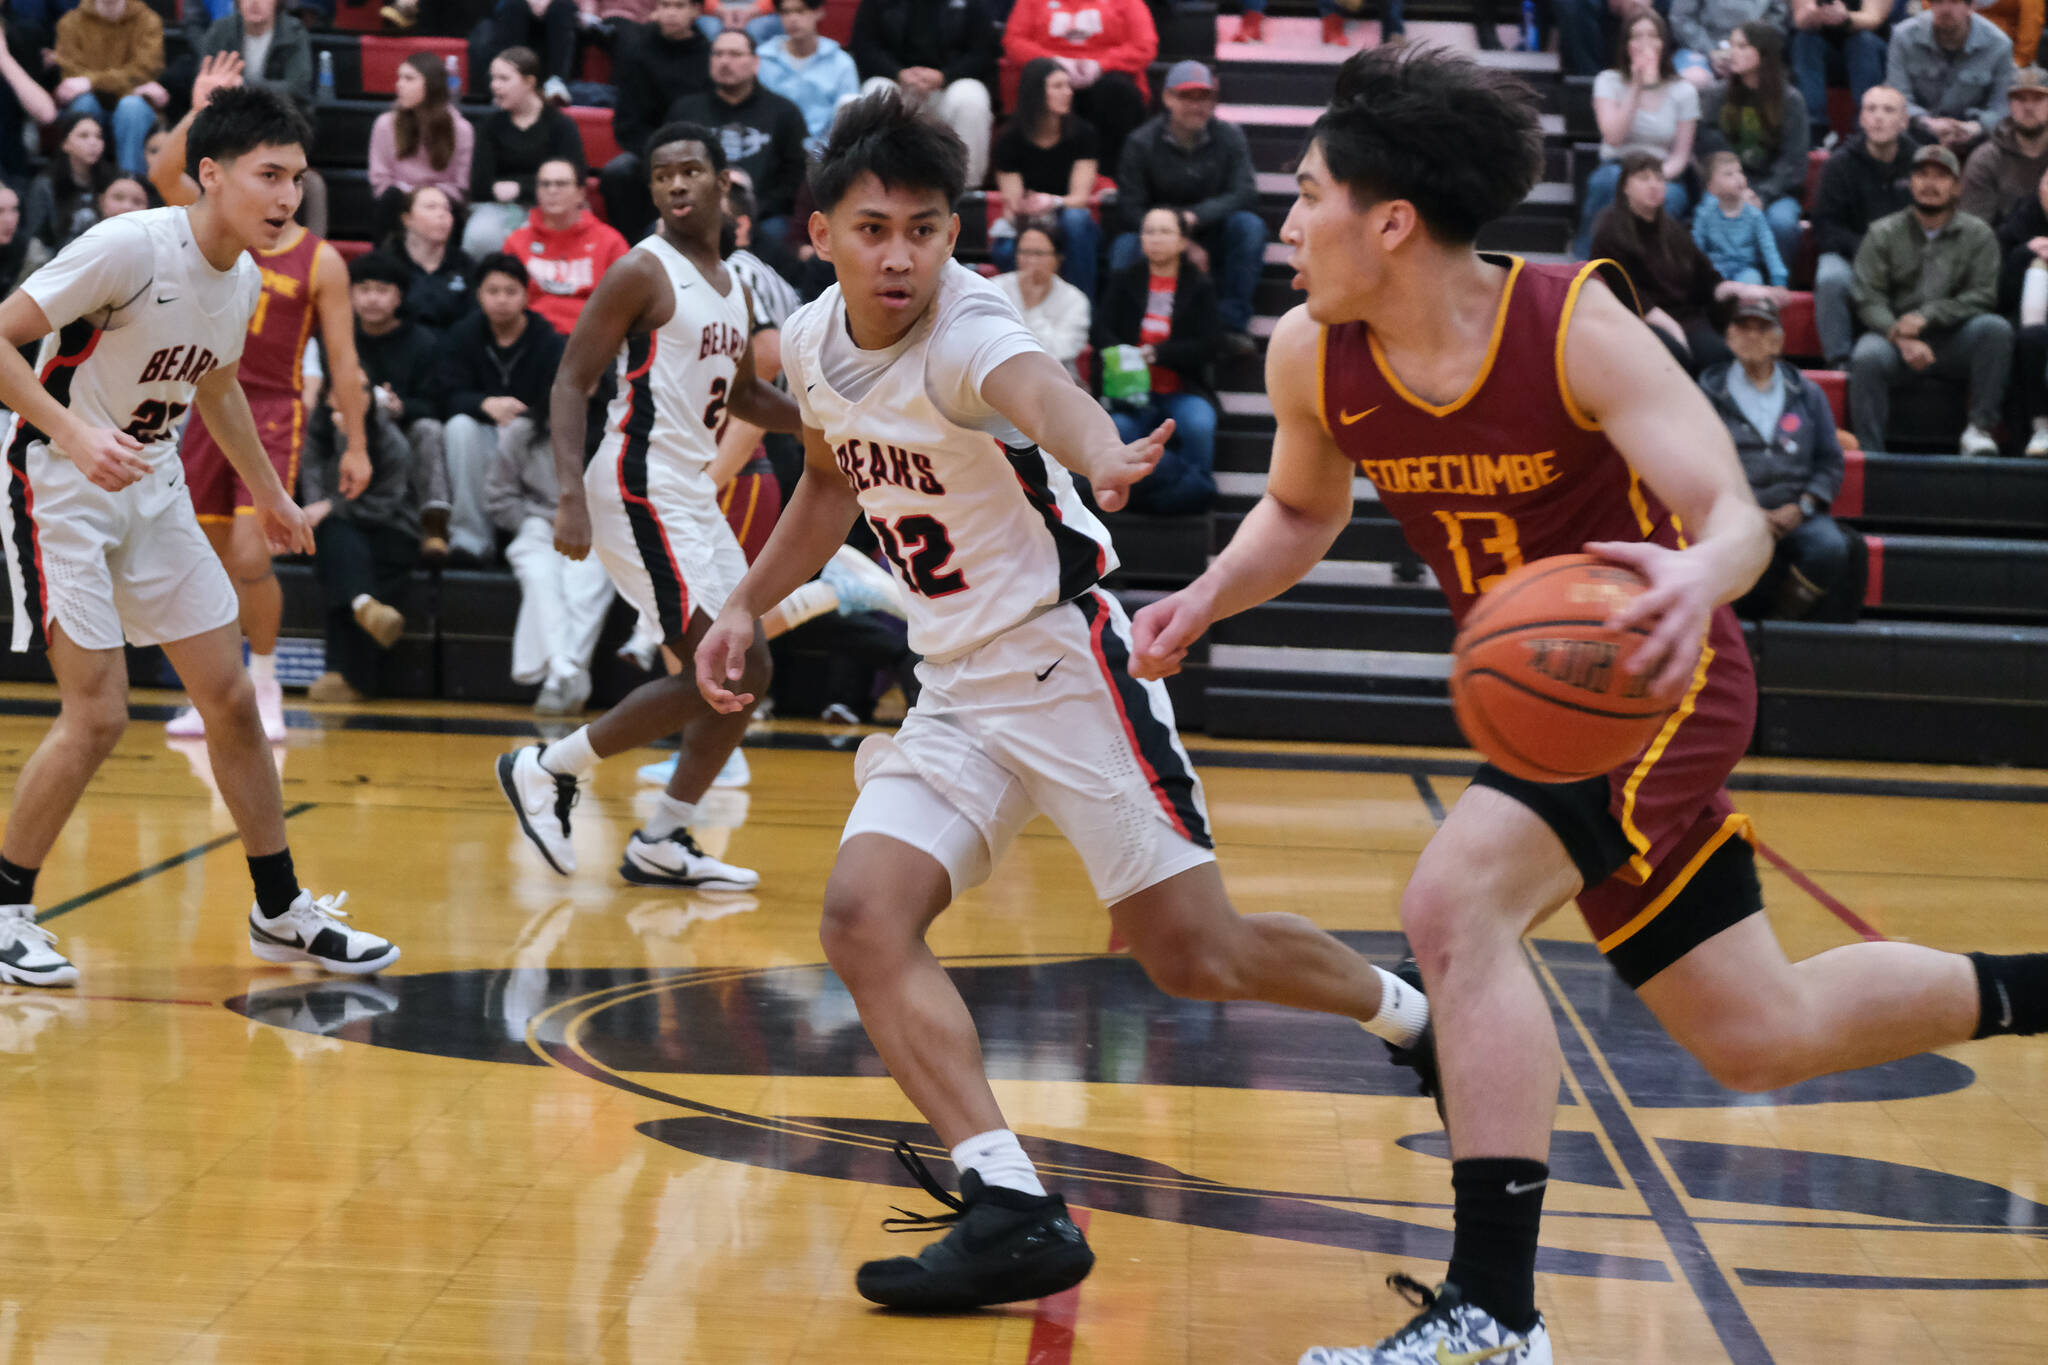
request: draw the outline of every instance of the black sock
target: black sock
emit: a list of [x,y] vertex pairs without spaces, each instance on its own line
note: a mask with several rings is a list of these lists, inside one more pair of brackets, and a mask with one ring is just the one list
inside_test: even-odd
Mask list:
[[2003,956],[1972,952],[1969,956],[1975,968],[1980,999],[1980,1019],[1973,1037],[1982,1038],[1999,1035],[2030,1035],[2048,1032],[2048,952]]
[[1457,1286],[1466,1301],[1488,1313],[1512,1332],[1527,1332],[1539,1321],[1533,1299],[1533,1276],[1544,1191],[1549,1177],[1547,1163],[1516,1158],[1479,1158],[1453,1162],[1454,1242],[1446,1282]]
[[300,891],[289,848],[276,853],[247,859],[260,913],[266,918],[275,918],[287,912]]
[[25,905],[33,903],[38,869],[21,867],[0,856],[0,904]]

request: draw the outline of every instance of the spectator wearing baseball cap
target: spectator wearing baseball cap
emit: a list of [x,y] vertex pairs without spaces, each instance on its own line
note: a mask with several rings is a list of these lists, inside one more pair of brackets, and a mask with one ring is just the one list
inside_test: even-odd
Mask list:
[[1795,618],[1805,616],[1846,575],[1850,560],[1850,534],[1827,514],[1842,482],[1844,461],[1829,402],[1817,385],[1782,357],[1784,338],[1778,307],[1768,296],[1748,295],[1735,302],[1723,337],[1735,359],[1706,368],[1699,384],[1728,429],[1748,481],[1777,544],[1772,563],[1747,600],[1766,614]]
[[1268,235],[1264,221],[1255,211],[1258,193],[1251,157],[1242,131],[1216,118],[1217,86],[1213,73],[1199,61],[1183,60],[1170,67],[1163,96],[1165,111],[1133,131],[1118,162],[1118,210],[1126,230],[1113,241],[1109,265],[1113,271],[1135,264],[1142,254],[1137,230],[1151,208],[1166,207],[1178,211],[1185,233],[1203,256],[1201,263],[1215,281],[1227,350],[1246,355],[1256,348],[1248,332]]
[[2048,72],[2036,66],[2025,66],[2014,72],[2008,96],[2009,115],[1996,125],[1987,140],[1968,155],[1962,178],[1960,209],[1982,219],[1996,228],[2017,207],[2032,198],[2044,171],[2048,171]]
[[1922,147],[1913,158],[1911,207],[1874,222],[1858,250],[1853,291],[1858,317],[1867,331],[1854,345],[1850,367],[1851,426],[1865,450],[1884,450],[1892,389],[1913,372],[1968,385],[1969,419],[1958,448],[1965,457],[1996,454],[1992,431],[1999,419],[2009,375],[2014,336],[2011,324],[1995,312],[2000,262],[1997,237],[1984,221],[1959,211],[1961,170],[1955,154],[1943,145]]

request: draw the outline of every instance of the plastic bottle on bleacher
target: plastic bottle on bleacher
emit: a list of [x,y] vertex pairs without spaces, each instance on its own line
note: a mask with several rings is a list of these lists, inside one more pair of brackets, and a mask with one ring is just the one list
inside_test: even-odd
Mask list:
[[444,63],[450,99],[459,99],[463,92],[461,63],[455,54],[451,53],[445,57]]
[[319,53],[317,81],[317,95],[320,102],[332,102],[336,97],[336,88],[332,53],[327,50]]
[[1521,8],[1521,24],[1524,50],[1532,52],[1539,51],[1541,47],[1541,41],[1534,0],[1523,0]]

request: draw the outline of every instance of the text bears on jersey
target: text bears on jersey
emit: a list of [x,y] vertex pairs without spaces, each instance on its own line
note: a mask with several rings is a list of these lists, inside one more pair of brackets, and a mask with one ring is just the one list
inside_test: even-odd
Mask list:
[[1396,459],[1359,461],[1360,470],[1382,493],[1434,493],[1486,497],[1502,492],[1529,493],[1555,482],[1561,475],[1555,464],[1555,450],[1535,454],[1422,456]]
[[739,357],[745,351],[748,338],[743,331],[722,321],[703,326],[698,360],[719,356]]
[[157,382],[197,383],[219,365],[212,350],[201,346],[190,347],[179,345],[156,350],[150,357],[136,382],[142,384]]
[[891,485],[934,496],[943,496],[946,490],[936,477],[931,456],[878,442],[853,439],[842,443],[834,449],[835,462],[857,492],[883,485]]

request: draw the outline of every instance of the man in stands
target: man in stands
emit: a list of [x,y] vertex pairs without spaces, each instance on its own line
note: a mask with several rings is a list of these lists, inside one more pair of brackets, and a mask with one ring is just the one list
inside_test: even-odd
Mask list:
[[586,209],[583,187],[575,165],[561,159],[543,163],[536,175],[537,206],[530,212],[528,223],[510,234],[504,250],[521,261],[530,275],[530,307],[544,317],[564,337],[572,332],[577,318],[606,270],[630,249],[624,238]]
[[993,122],[991,84],[996,74],[999,45],[997,25],[985,0],[860,0],[849,42],[866,94],[886,85],[900,89],[906,97],[928,104],[939,121],[955,129],[968,150],[968,188],[980,186],[987,172]]
[[601,185],[608,221],[631,240],[645,234],[654,217],[641,150],[671,103],[680,96],[710,89],[710,42],[697,27],[702,8],[696,0],[657,0],[648,24],[622,25],[612,58],[612,82],[615,88],[614,133],[622,152],[602,168]]
[[111,137],[117,162],[126,174],[139,178],[147,173],[146,142],[160,112],[169,102],[169,93],[159,80],[164,68],[162,21],[142,0],[85,0],[57,22],[55,56],[62,78],[53,91],[58,106],[91,115]]
[[1910,370],[1968,383],[1970,419],[1959,444],[1964,457],[1997,454],[1991,433],[1998,422],[2008,380],[2014,336],[2011,324],[1995,312],[2000,259],[1996,235],[1982,220],[1958,211],[1961,170],[1954,153],[1944,146],[1926,146],[1914,155],[1911,181],[1912,207],[1874,222],[1859,249],[1855,267],[1854,293],[1859,319],[1867,330],[1852,349],[1850,389],[1852,428],[1864,450],[1884,450],[1892,388]]
[[1215,117],[1217,90],[1215,78],[1203,63],[1185,59],[1170,68],[1163,97],[1167,111],[1142,125],[1129,137],[1118,166],[1118,209],[1128,229],[1113,242],[1109,264],[1114,271],[1135,264],[1141,257],[1138,229],[1151,208],[1166,207],[1178,210],[1184,233],[1208,255],[1225,330],[1224,349],[1242,355],[1256,350],[1248,331],[1268,234],[1257,211],[1258,190],[1248,145],[1240,129]]
[[1995,126],[1989,138],[1968,156],[1964,169],[1960,208],[1997,228],[2014,208],[2034,195],[2044,171],[2048,171],[2048,72],[2030,65],[2015,71],[2009,90],[2009,116]]
[[1145,72],[1158,53],[1158,37],[1152,14],[1142,0],[1017,0],[1003,31],[1002,77],[1005,103],[1014,106],[1017,83],[1025,64],[1038,57],[1053,57],[1067,73],[1074,88],[1073,111],[1097,130],[1101,164],[1118,165],[1125,140],[1145,118],[1150,91]]
[[1990,22],[1973,13],[1971,0],[1932,0],[1925,11],[1896,26],[1889,42],[1886,83],[1906,93],[1916,132],[1963,155],[2007,115],[2007,95],[2014,71],[2011,39]]
[[1890,86],[1878,86],[1865,93],[1859,115],[1860,130],[1828,156],[1811,213],[1819,254],[1814,284],[1816,326],[1829,367],[1846,371],[1856,332],[1852,287],[1856,254],[1872,222],[1910,207],[1910,162],[1921,143],[1909,132],[1906,96]]
[[420,552],[422,559],[437,563],[447,556],[450,503],[444,447],[445,395],[441,388],[440,340],[434,333],[399,314],[409,274],[402,263],[381,251],[355,257],[349,268],[357,353],[374,405],[404,437],[410,450],[413,493],[420,510]]
[[694,123],[717,131],[728,164],[745,169],[752,179],[761,217],[754,226],[758,236],[780,243],[787,237],[795,196],[807,166],[805,118],[794,103],[760,86],[754,39],[743,29],[727,29],[713,41],[711,55],[712,90],[679,98],[668,110],[666,121]]
[[826,0],[778,0],[777,12],[783,33],[764,42],[760,49],[760,80],[765,87],[798,105],[808,129],[807,149],[814,152],[821,150],[840,106],[858,96],[861,82],[852,56],[833,39],[819,36],[818,27]]

